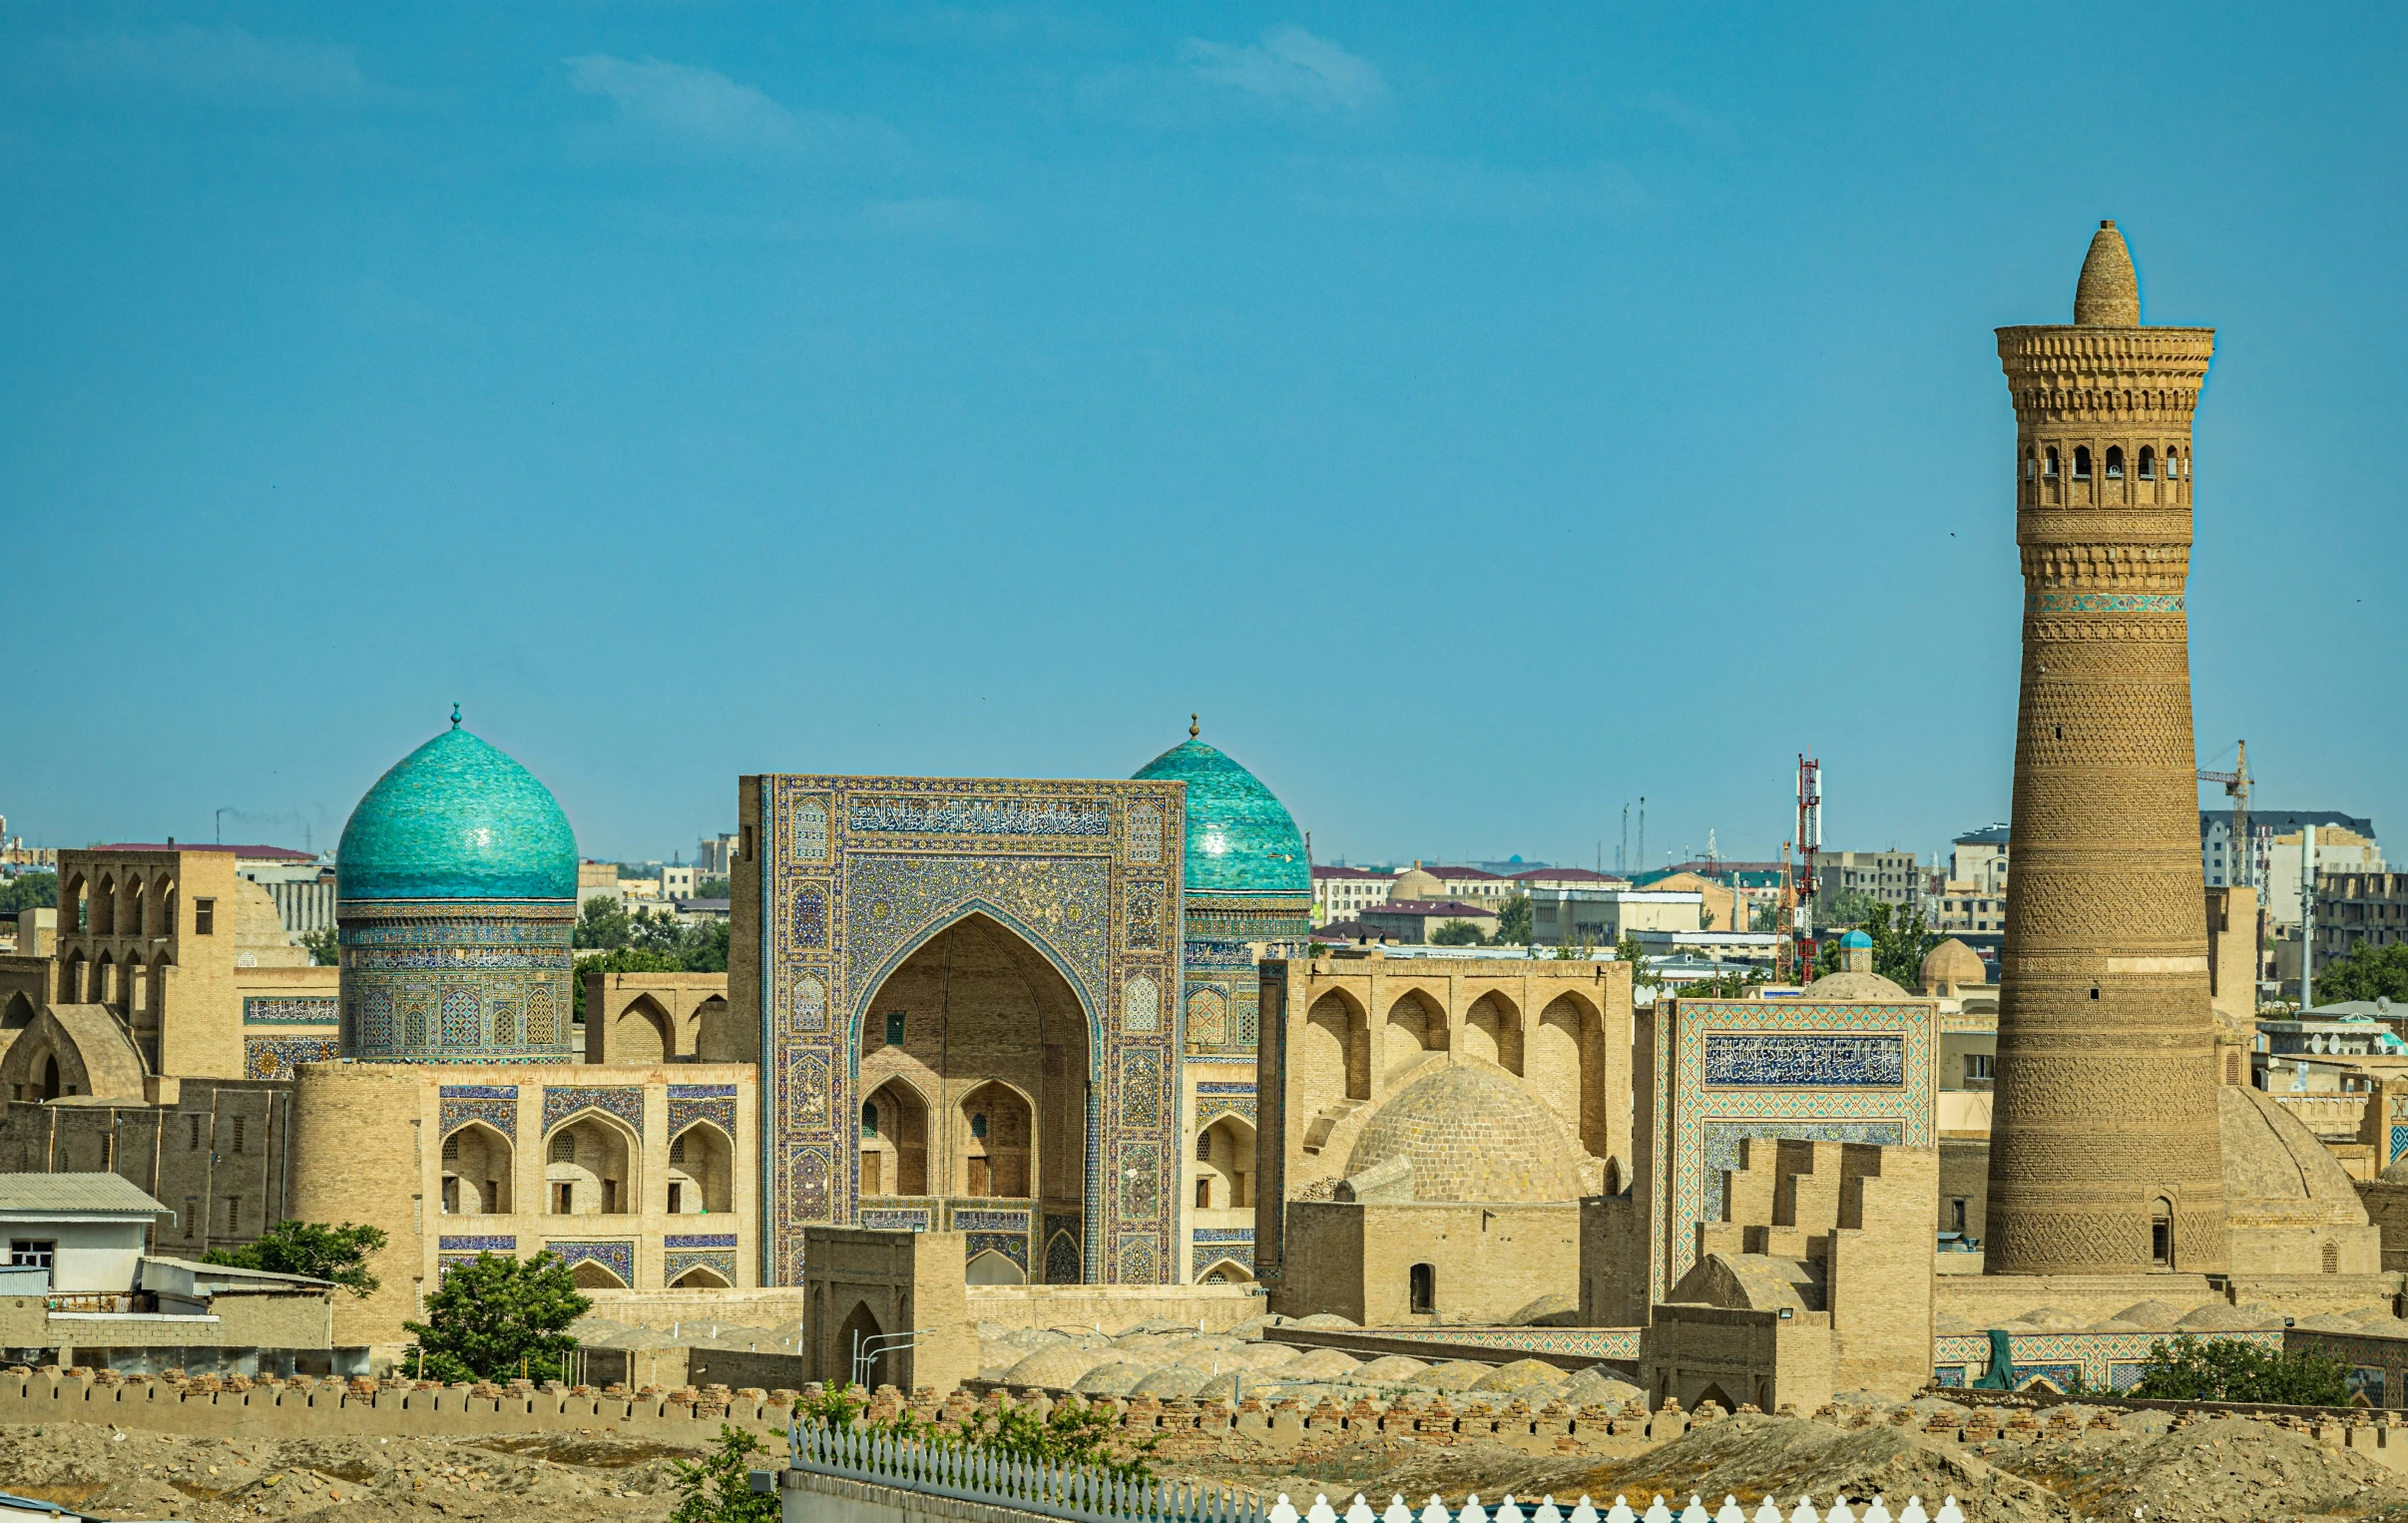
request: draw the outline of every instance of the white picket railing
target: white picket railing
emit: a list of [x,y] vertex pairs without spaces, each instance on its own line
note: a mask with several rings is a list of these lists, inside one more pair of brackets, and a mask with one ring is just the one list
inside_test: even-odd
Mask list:
[[1021,1510],[1078,1523],[1267,1523],[1266,1510],[1255,1492],[1189,1482],[1127,1479],[1089,1467],[1026,1462],[974,1447],[940,1445],[873,1434],[860,1429],[797,1422],[789,1438],[794,1469]]
[[1492,1509],[1473,1494],[1460,1508],[1450,1508],[1435,1495],[1418,1512],[1396,1495],[1385,1510],[1376,1512],[1359,1492],[1340,1513],[1323,1493],[1301,1513],[1283,1493],[1269,1507],[1252,1491],[1191,1482],[1125,1479],[1089,1467],[1030,1463],[976,1448],[900,1439],[855,1428],[796,1422],[790,1436],[791,1464],[798,1470],[1025,1511],[1078,1523],[1969,1523],[1952,1495],[1932,1514],[1914,1496],[1894,1515],[1879,1495],[1858,1509],[1842,1498],[1819,1510],[1807,1496],[1785,1510],[1766,1496],[1751,1513],[1727,1494],[1719,1509],[1709,1510],[1697,1495],[1677,1512],[1660,1494],[1643,1510],[1634,1510],[1623,1495],[1601,1512],[1586,1495],[1566,1510],[1551,1495],[1532,1507],[1509,1495]]

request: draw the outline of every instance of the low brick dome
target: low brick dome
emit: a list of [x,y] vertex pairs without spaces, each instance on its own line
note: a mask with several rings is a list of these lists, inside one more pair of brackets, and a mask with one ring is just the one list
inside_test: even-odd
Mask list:
[[1410,1159],[1415,1201],[1550,1202],[1576,1200],[1583,1194],[1572,1139],[1547,1107],[1505,1074],[1451,1062],[1409,1084],[1375,1113],[1352,1149],[1345,1172],[1351,1178],[1400,1156]]
[[1951,937],[1938,942],[1921,962],[1919,976],[1921,986],[1928,991],[1957,985],[1979,986],[1988,984],[1988,970],[1978,953],[1961,940]]

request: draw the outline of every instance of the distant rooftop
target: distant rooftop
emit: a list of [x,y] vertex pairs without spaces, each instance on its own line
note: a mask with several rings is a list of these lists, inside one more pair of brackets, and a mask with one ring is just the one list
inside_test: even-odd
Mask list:
[[1358,879],[1386,879],[1398,876],[1394,870],[1371,869],[1337,865],[1317,864],[1312,867],[1312,876],[1317,879],[1353,880]]
[[2005,845],[2009,843],[2010,827],[2007,823],[1997,823],[1992,825],[1965,833],[1954,838],[1954,843],[1962,845]]
[[307,862],[316,860],[316,853],[271,845],[180,842],[171,840],[166,842],[116,842],[85,848],[105,852],[154,852],[187,851],[228,852],[244,859]]
[[1454,901],[1407,900],[1388,902],[1379,906],[1367,907],[1363,913],[1369,915],[1438,918],[1492,917],[1497,913],[1493,906],[1483,906]]
[[[2293,833],[2305,825],[2337,825],[2369,838],[2377,836],[2372,819],[2329,810],[2270,810],[2253,808],[2248,812],[2252,829],[2267,829],[2277,835]],[[2233,810],[2200,810],[2201,834],[2205,835],[2212,824],[2221,824],[2229,831]]]

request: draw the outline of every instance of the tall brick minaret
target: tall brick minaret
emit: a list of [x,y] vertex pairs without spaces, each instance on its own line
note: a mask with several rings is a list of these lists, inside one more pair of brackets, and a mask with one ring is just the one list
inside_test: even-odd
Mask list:
[[2227,1267],[2184,603],[2191,530],[2191,423],[2213,347],[2213,329],[2141,325],[2137,277],[2122,235],[2107,221],[2094,237],[2078,282],[2073,325],[2000,327],[1997,340],[2017,416],[2017,537],[2026,592],[1985,1264],[1991,1273],[2216,1272]]

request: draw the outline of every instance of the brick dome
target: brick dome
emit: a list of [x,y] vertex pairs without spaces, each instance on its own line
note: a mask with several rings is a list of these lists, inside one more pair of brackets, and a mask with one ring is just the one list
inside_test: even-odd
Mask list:
[[1415,1201],[1553,1202],[1575,1200],[1582,1194],[1574,1144],[1548,1108],[1504,1073],[1451,1062],[1408,1085],[1375,1113],[1350,1152],[1345,1174],[1355,1177],[1401,1156],[1411,1161]]

